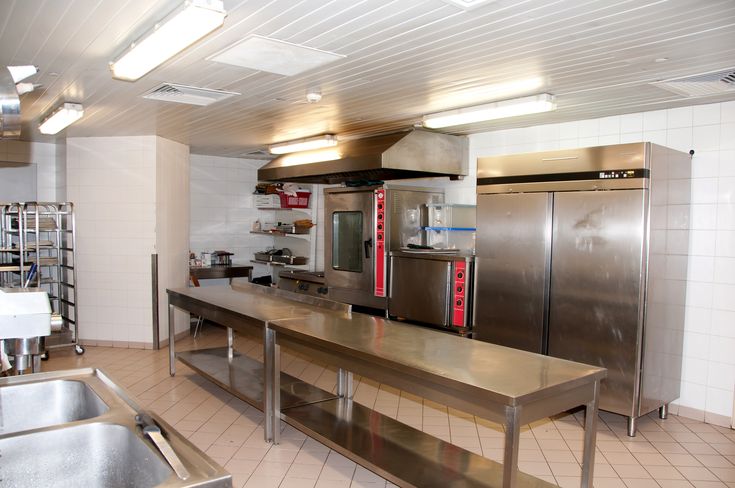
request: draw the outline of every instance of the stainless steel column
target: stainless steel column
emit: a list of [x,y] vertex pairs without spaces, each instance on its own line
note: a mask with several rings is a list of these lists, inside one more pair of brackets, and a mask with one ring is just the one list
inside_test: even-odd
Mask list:
[[276,342],[276,332],[268,328],[267,323],[264,332],[264,376],[263,380],[264,384],[264,411],[265,415],[264,440],[276,444],[280,443],[280,347]]
[[506,407],[505,422],[505,438],[503,468],[503,488],[514,488],[516,482],[518,470],[518,454],[520,438],[520,428],[521,406],[514,407]]
[[341,398],[343,398],[351,400],[353,397],[353,373],[345,370],[339,367],[337,374],[337,395]]
[[583,453],[581,477],[581,488],[593,488],[594,461],[596,446],[596,429],[598,413],[598,408],[600,392],[600,381],[596,381],[594,387],[594,395],[593,400],[585,405],[585,415],[584,434]]
[[158,255],[154,252],[151,256],[152,295],[152,305],[153,349],[156,350],[160,349],[159,313],[158,278]]
[[170,375],[173,376],[175,375],[175,341],[174,306],[169,303],[168,321],[169,339],[169,359]]

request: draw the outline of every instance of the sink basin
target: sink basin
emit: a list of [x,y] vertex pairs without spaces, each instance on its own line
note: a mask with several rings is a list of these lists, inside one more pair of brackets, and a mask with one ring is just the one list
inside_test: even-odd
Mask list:
[[80,486],[96,487],[145,488],[161,484],[174,473],[172,469],[154,453],[152,449],[129,429],[121,425],[100,423],[90,423],[75,426],[0,439],[0,478],[3,488],[36,486],[57,487]]
[[[109,408],[85,382],[71,380],[55,380],[45,382],[22,384],[0,388],[0,435],[6,434],[93,418],[108,412]],[[2,474],[0,469],[0,480]]]

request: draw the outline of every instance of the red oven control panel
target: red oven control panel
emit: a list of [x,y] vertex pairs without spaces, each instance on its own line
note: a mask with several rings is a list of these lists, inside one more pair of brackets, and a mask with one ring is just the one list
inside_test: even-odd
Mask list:
[[374,198],[375,206],[374,212],[375,218],[375,228],[374,234],[375,244],[374,267],[374,296],[381,297],[386,297],[386,292],[385,288],[386,282],[385,232],[385,213],[386,207],[385,202],[386,193],[384,189],[376,189]]
[[457,261],[454,263],[453,296],[453,302],[452,325],[456,327],[465,327],[466,294],[467,270],[466,261]]

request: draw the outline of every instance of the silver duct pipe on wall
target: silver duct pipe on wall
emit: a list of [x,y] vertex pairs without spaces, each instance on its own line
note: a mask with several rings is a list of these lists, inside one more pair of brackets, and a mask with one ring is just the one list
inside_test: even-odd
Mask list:
[[0,139],[17,139],[20,137],[21,127],[20,102],[15,82],[7,66],[0,69]]

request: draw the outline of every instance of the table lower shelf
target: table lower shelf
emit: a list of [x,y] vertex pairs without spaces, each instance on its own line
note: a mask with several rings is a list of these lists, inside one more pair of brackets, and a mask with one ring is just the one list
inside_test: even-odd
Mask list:
[[[499,488],[503,486],[503,465],[432,436],[352,401],[338,398],[332,394],[281,372],[281,419],[287,423],[361,465],[400,486],[417,486],[435,488],[454,486],[485,488]],[[231,362],[227,358],[227,349],[223,347],[177,353],[177,358],[202,376],[244,401],[263,411],[263,363],[236,352]],[[557,486],[519,471],[516,488],[549,488]]]
[[[282,419],[297,429],[399,486],[412,486],[444,488],[450,486],[497,488],[503,487],[503,465],[432,436],[352,401],[338,398],[333,400],[281,410]],[[549,488],[555,485],[519,471],[515,487],[532,488]]]
[[[264,407],[263,382],[263,363],[235,351],[232,361],[228,361],[226,347],[221,348],[203,349],[176,353],[177,359],[220,387],[237,397],[262,411]],[[337,398],[334,394],[325,391],[285,373],[281,373],[281,404],[283,409]]]

